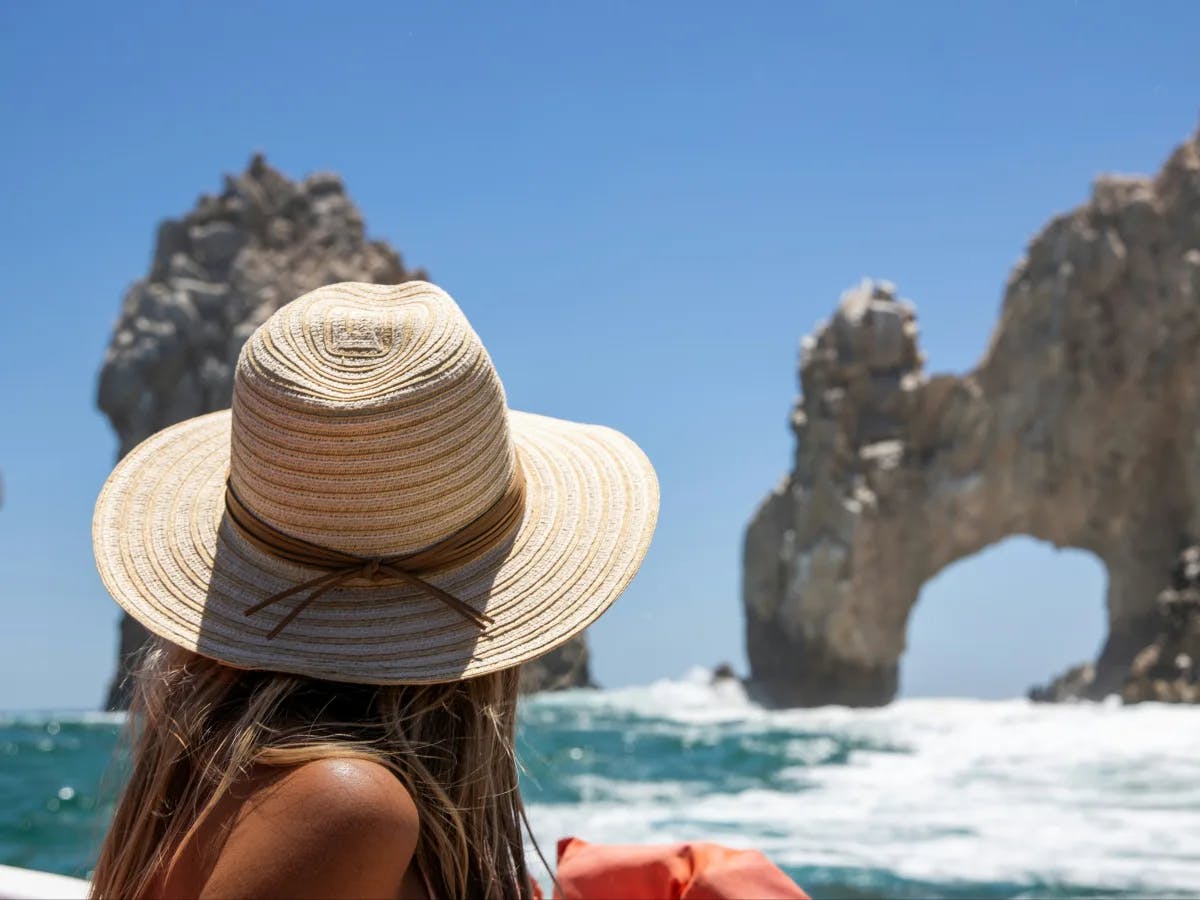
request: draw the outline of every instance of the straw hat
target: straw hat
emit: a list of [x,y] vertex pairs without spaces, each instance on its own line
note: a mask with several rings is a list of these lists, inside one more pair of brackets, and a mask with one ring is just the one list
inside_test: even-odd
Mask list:
[[633,441],[610,429],[510,411],[492,362],[462,312],[448,295],[431,284],[412,282],[397,286],[346,283],[320,288],[283,307],[255,331],[238,356],[231,409],[184,421],[152,436],[122,458],[101,491],[93,522],[94,550],[102,582],[121,606],[155,635],[234,666],[364,683],[417,683],[453,680],[510,667],[546,653],[593,623],[631,581],[650,543],[657,516],[658,490],[653,467]]

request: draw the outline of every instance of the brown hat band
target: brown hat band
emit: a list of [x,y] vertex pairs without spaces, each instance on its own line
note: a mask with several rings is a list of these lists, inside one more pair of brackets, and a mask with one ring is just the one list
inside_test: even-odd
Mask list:
[[313,568],[325,569],[325,573],[272,595],[244,610],[243,614],[248,616],[287,598],[309,591],[268,633],[268,639],[273,639],[310,604],[327,592],[355,578],[361,577],[376,581],[387,580],[410,585],[437,599],[480,629],[492,623],[490,617],[416,574],[428,574],[466,562],[495,547],[516,530],[524,512],[525,486],[523,474],[517,464],[507,489],[501,497],[479,517],[446,538],[417,552],[387,557],[363,557],[311,543],[280,531],[251,512],[237,495],[230,483],[226,482],[226,510],[229,522],[252,544],[275,557]]

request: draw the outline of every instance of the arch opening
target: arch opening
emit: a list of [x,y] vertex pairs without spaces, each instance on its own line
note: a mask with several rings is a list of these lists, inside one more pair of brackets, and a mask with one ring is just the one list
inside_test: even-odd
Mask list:
[[1014,536],[992,545],[943,569],[923,586],[908,621],[906,650],[900,662],[900,697],[951,696],[995,699],[1024,696],[1029,687],[1077,663],[1095,658],[1108,630],[1104,599],[1107,575],[1102,561],[1087,550],[1057,549],[1048,543],[1028,536]]

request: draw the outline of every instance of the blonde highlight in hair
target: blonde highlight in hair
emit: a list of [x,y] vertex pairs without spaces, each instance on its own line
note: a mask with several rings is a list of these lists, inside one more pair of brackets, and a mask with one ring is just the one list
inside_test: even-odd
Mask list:
[[291,767],[322,758],[349,757],[368,759],[389,767],[410,793],[420,814],[420,832],[414,859],[436,894],[443,897],[528,898],[533,891],[520,837],[522,811],[514,749],[518,672],[516,668],[454,682],[426,685],[377,686],[339,683],[273,672],[236,670],[161,641],[150,642],[138,669],[130,718],[132,771],[99,854],[92,882],[92,896],[104,900],[145,897],[172,862],[190,832],[230,789],[256,766]]

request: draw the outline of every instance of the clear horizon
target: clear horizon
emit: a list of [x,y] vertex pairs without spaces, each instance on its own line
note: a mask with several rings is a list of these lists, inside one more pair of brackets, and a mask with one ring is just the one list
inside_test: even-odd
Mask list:
[[[336,170],[365,217],[369,236],[386,240],[458,300],[493,355],[513,407],[620,428],[640,443],[657,466],[664,495],[657,536],[639,578],[590,633],[595,677],[607,687],[646,682],[725,661],[744,671],[739,567],[742,531],[755,507],[789,467],[798,339],[833,312],[840,293],[866,276],[889,279],[916,305],[928,372],[964,372],[976,363],[996,322],[1006,276],[1035,231],[1087,198],[1093,177],[1106,172],[1153,173],[1198,123],[1200,7],[1185,3],[1052,5],[1028,3],[890,7],[863,3],[531,5],[403,10],[383,3],[332,18],[326,6],[293,4],[284,16],[265,7],[13,7],[0,11],[0,107],[11,126],[0,157],[10,175],[8,214],[0,220],[0,256],[9,326],[0,330],[0,381],[7,415],[0,436],[4,502],[0,510],[0,710],[99,707],[116,659],[118,611],[96,577],[90,550],[91,505],[114,460],[116,438],[95,404],[96,376],[126,287],[146,272],[158,221],[183,214],[259,150],[289,177]],[[1095,557],[1018,537],[950,567],[925,586],[910,623],[901,695],[1012,696],[1095,654],[1104,632],[1104,572]]]

